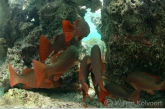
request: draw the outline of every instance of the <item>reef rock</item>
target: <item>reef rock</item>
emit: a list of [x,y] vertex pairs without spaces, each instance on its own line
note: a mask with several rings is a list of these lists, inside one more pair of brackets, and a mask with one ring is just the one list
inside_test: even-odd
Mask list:
[[0,38],[0,65],[5,61],[7,53],[7,49],[6,40],[4,38]]
[[[165,37],[164,39],[165,31],[165,12],[164,7],[165,9],[165,4],[160,0],[104,0],[104,5],[102,9],[102,25],[101,30],[102,38],[105,43],[107,48],[106,61],[107,62],[106,69],[106,75],[114,76],[120,78],[124,74],[134,71],[143,71],[157,76],[161,76],[165,75],[165,58],[164,54],[165,48]],[[120,80],[112,77],[112,81]]]

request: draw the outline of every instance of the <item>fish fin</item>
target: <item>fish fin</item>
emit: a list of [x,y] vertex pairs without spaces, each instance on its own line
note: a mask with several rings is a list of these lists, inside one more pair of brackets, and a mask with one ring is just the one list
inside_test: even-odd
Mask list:
[[40,38],[39,51],[40,61],[43,62],[48,58],[52,51],[51,46],[52,48],[52,46],[51,42],[47,39],[48,38],[43,35],[41,35]]
[[65,42],[69,42],[70,40],[74,38],[74,34],[73,31],[74,33],[74,28],[72,24],[68,21],[67,20],[63,20],[62,23],[62,29],[65,35]]
[[54,76],[54,81],[56,81],[64,74],[57,74],[55,75]]
[[87,64],[90,64],[91,62],[90,56],[87,60]]
[[100,90],[98,100],[99,98],[99,100],[102,104],[107,106],[107,104],[105,104],[106,98],[105,98],[108,94],[108,92],[107,91],[102,89],[101,87]]
[[160,90],[165,90],[165,79],[160,85]]
[[155,91],[154,93],[154,90],[144,90],[151,95],[154,95]]
[[78,24],[80,20],[75,20],[74,25],[77,26],[78,26]]
[[33,88],[26,85],[23,85],[22,88],[25,89],[31,89]]
[[12,87],[19,83],[19,76],[18,75],[14,70],[10,64],[8,64],[8,68],[10,73],[10,87]]
[[140,91],[141,90],[137,89],[133,92],[132,93],[130,96],[130,100],[136,104],[137,104],[140,98]]
[[139,83],[131,83],[132,86],[137,89],[138,87],[139,89],[142,85]]
[[149,74],[150,73],[142,72],[146,75],[149,76],[155,80],[157,82],[161,81],[159,80],[161,79],[157,76]]
[[107,92],[103,85],[103,83],[101,79],[99,86],[100,84],[100,88],[106,92]]
[[52,56],[50,62],[51,60],[51,64],[52,63],[56,62],[58,58],[63,52],[64,51],[60,52]]
[[35,74],[36,79],[36,83],[37,87],[39,87],[41,83],[45,80],[46,76],[45,78],[45,71],[43,70],[45,70],[47,66],[44,64],[33,59],[32,61],[33,63]]
[[105,72],[105,65],[102,61],[101,63],[101,67],[102,65],[101,71],[102,76]]
[[83,100],[86,101],[86,96],[87,96],[91,99],[93,99],[89,96],[88,91],[88,86],[84,81],[83,85],[83,89],[85,94],[83,94]]
[[28,68],[26,68],[22,70],[22,75],[24,76],[32,72],[34,72],[34,69]]

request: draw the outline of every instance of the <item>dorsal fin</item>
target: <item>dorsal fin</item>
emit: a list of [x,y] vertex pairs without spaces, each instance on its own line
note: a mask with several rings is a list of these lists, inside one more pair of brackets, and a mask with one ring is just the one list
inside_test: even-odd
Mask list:
[[65,35],[65,42],[68,42],[74,38],[74,28],[72,24],[68,21],[67,20],[63,20],[62,23],[62,29]]

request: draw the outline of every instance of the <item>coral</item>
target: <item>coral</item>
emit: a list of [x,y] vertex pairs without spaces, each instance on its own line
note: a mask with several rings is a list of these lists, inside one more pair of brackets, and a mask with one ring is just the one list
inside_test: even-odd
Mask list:
[[[159,0],[113,0],[111,1],[105,0],[104,5],[102,9],[102,20],[101,18],[102,23],[101,30],[102,38],[105,43],[107,48],[106,61],[107,62],[106,67],[106,75],[111,77],[111,81],[116,81],[121,84],[124,84],[120,78],[121,76],[133,71],[143,71],[157,76],[161,76],[165,75],[165,64],[164,59],[165,61],[164,52],[165,48],[164,47],[165,21],[164,9],[165,5]],[[149,99],[153,98],[150,95],[148,98],[146,93],[141,95],[144,98]],[[156,94],[153,96],[157,96]]]
[[91,8],[91,12],[94,12],[102,7],[102,4],[100,0],[91,0],[92,2]]
[[76,20],[74,19],[78,19],[81,17],[77,15],[77,11],[76,8],[73,8],[72,5],[68,4],[64,3],[66,2],[58,1],[54,1],[56,2],[49,3],[44,6],[44,7],[39,10],[39,16],[40,22],[44,31],[45,32],[46,32],[48,36],[52,38],[57,35],[62,33],[61,24],[62,20],[65,19],[66,19],[73,22],[74,21]]

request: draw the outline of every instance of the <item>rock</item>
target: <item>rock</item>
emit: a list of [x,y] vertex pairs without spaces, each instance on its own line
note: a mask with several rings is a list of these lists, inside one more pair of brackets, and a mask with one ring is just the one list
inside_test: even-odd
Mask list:
[[[165,59],[164,54],[165,46],[164,44],[165,40],[164,36],[165,32],[165,17],[164,12],[165,5],[162,1],[158,0],[104,0],[102,11],[101,22],[102,20],[101,32],[102,38],[106,45],[107,50],[106,59],[107,64],[106,65],[106,75],[112,77],[111,80],[116,82],[123,83],[122,79],[117,79],[113,77],[119,78],[123,75],[127,75],[129,72],[136,71],[143,71],[157,76],[161,76],[165,75]],[[146,92],[143,97],[148,99],[152,96],[146,97]]]
[[0,65],[5,61],[7,53],[7,49],[6,40],[4,38],[0,38]]

